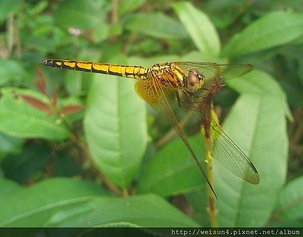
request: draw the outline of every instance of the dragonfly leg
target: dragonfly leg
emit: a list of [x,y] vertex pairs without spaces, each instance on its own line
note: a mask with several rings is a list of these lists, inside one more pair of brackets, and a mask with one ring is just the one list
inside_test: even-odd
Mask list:
[[180,107],[182,107],[179,93],[177,92],[179,91],[175,91],[176,96],[179,108]]

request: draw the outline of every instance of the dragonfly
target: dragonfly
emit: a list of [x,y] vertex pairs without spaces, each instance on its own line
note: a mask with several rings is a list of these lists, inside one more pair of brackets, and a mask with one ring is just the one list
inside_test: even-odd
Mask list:
[[181,127],[171,104],[172,99],[177,102],[178,107],[198,111],[200,115],[200,121],[204,131],[205,139],[210,139],[215,136],[214,153],[214,158],[226,168],[234,174],[246,181],[252,184],[258,184],[260,179],[259,175],[256,168],[247,156],[235,142],[226,134],[218,123],[213,120],[211,115],[213,100],[224,84],[224,80],[239,77],[251,71],[253,67],[248,64],[221,64],[206,62],[171,62],[155,64],[151,67],[119,65],[102,63],[70,60],[52,59],[44,59],[42,64],[47,66],[73,70],[105,74],[129,78],[136,79],[135,88],[138,95],[153,107],[161,107],[169,119],[178,135],[180,136],[201,172],[212,192],[216,195],[214,190],[204,170],[185,133]]

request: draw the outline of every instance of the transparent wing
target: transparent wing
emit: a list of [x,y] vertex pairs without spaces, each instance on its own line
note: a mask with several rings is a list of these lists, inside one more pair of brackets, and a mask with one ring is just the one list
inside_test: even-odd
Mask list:
[[203,74],[206,78],[211,79],[216,76],[221,75],[226,79],[235,78],[239,77],[249,72],[253,69],[253,66],[249,64],[220,64],[205,62],[173,62],[185,71],[187,71],[193,68],[197,69],[197,70]]
[[[221,83],[221,79],[232,79],[243,75],[252,70],[252,66],[248,64],[223,64],[205,63],[185,62],[181,62],[177,65],[183,70],[189,70],[194,68],[204,75],[205,79],[208,84],[204,87],[196,94],[191,94],[185,90],[180,90],[178,91],[180,99],[179,105],[187,109],[198,111],[203,114],[205,112],[201,110],[201,103],[205,103],[204,99],[209,93],[207,89],[215,83]],[[236,175],[250,183],[255,184],[259,183],[259,176],[255,167],[242,150],[235,144],[215,121],[212,121],[212,134],[213,138],[216,138],[214,145],[214,158],[230,171]]]
[[[165,114],[172,124],[178,134],[181,138],[194,159],[213,192],[214,191],[198,159],[189,142],[185,133],[179,125],[178,120],[173,109],[171,97],[176,95],[180,106],[188,109],[192,109],[202,113],[205,111],[201,111],[201,103],[204,103],[204,97],[209,93],[206,88],[205,92],[197,96],[185,90],[179,89],[178,90],[167,86],[163,86],[158,80],[158,78],[152,78],[152,77],[147,80],[142,80],[136,83],[136,89],[138,94],[150,104],[153,106],[160,105]],[[220,162],[225,167],[233,173],[243,179],[251,183],[256,184],[259,182],[259,176],[256,169],[252,163],[242,151],[224,132],[219,125],[212,123],[212,129],[213,137],[217,137],[214,147],[214,158]],[[180,63],[179,65],[182,70],[187,70],[194,68],[200,71],[210,83],[219,83],[215,80],[221,80],[221,71],[230,78],[233,77],[243,75],[251,70],[250,65],[221,65],[210,63]]]
[[[214,140],[213,152],[214,158],[217,161],[231,172],[246,181],[253,184],[258,184],[260,179],[257,171],[255,167],[244,152],[242,151],[240,147],[235,144],[232,140],[217,123],[213,120],[211,124],[211,129],[212,137]],[[183,99],[181,99],[181,107],[189,110],[193,110],[200,113],[194,113],[193,116],[199,116],[201,119],[201,113],[205,113],[201,109],[201,103],[196,100],[193,102],[191,102],[192,97],[183,92]],[[185,107],[182,103],[186,102]],[[200,119],[196,120],[200,122]]]
[[205,85],[202,87],[207,89],[212,85],[216,83],[220,83],[222,80],[226,80],[239,77],[249,72],[253,69],[253,66],[249,64],[220,64],[204,62],[173,62],[177,65],[185,72],[185,75],[191,69],[196,69],[201,74],[205,77]]
[[[175,91],[174,91],[169,88],[163,88],[163,87],[159,82],[157,78],[149,78],[149,80],[145,80],[145,83],[150,83],[154,89],[152,90],[154,90],[153,94],[156,95],[157,99],[157,103],[161,106],[161,108],[166,116],[170,121],[176,132],[180,137],[183,141],[197,165],[206,181],[212,191],[216,197],[217,199],[217,196],[203,168],[198,159],[198,158],[189,142],[186,135],[180,126],[177,118],[174,112],[170,103],[172,101],[170,97],[174,96],[173,92],[177,92]],[[153,104],[154,107],[157,104]]]
[[239,177],[248,182],[254,184],[258,184],[260,179],[258,172],[253,164],[246,155],[229,137],[222,129],[220,126],[213,121],[212,124],[212,135],[215,140],[214,145],[214,158],[222,165],[230,171]]
[[227,80],[243,76],[244,75],[251,71],[253,68],[253,66],[249,64],[219,64],[220,70],[221,75],[223,76],[223,80]]

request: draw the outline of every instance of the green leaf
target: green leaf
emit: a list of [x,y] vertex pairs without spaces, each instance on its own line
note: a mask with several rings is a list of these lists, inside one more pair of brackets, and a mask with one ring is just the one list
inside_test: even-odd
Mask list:
[[109,37],[110,29],[109,25],[104,22],[98,24],[98,26],[94,28],[93,32],[92,33],[92,39],[94,43],[99,43],[105,40]]
[[72,71],[67,71],[65,76],[66,80],[64,80],[65,85],[67,90],[70,95],[77,96],[81,95],[82,91],[82,75],[84,74],[79,73],[75,73]]
[[200,52],[202,51],[191,51],[182,57],[182,61],[205,62],[211,62],[215,61],[217,63],[227,63],[224,61],[219,61],[218,59],[214,59],[214,56],[206,55],[207,54]]
[[[126,188],[133,178],[138,170],[140,164],[147,144],[147,136],[145,103],[135,94],[133,80],[124,78],[118,78],[113,76],[101,75],[96,75],[93,83],[89,92],[88,103],[84,121],[84,127],[89,149],[97,166],[109,177],[111,181],[123,188]],[[117,59],[119,62],[121,59]]]
[[128,58],[128,62],[132,65],[141,65],[147,67],[151,67],[155,64],[160,63],[177,61],[181,61],[181,60],[180,56],[174,55],[159,55],[157,56],[145,58],[143,57],[139,57],[133,56]]
[[283,12],[273,12],[264,16],[248,26],[240,33],[234,36],[226,46],[223,51],[223,55],[228,57],[240,55],[249,53],[274,47],[290,43],[299,38],[302,38],[303,34],[303,14]]
[[193,6],[190,2],[179,2],[174,4],[173,3],[173,7],[195,44],[200,51],[208,57],[213,57],[217,56],[220,52],[220,41],[218,35],[214,26],[207,15]]
[[173,19],[161,13],[148,13],[150,14],[144,13],[146,14],[136,14],[131,17],[126,23],[125,28],[131,31],[141,33],[158,38],[165,39],[182,39],[187,37],[187,34],[183,27],[180,23]]
[[[242,94],[236,103],[224,124],[225,131],[248,156],[258,170],[260,177],[260,183],[254,186],[240,179],[215,162],[214,166],[215,178],[215,186],[219,199],[218,205],[219,213],[219,226],[264,226],[270,217],[278,196],[278,193],[285,181],[286,176],[288,143],[286,126],[285,109],[285,95],[281,95],[281,90],[275,81],[268,75],[264,73],[258,72],[256,74],[251,73],[246,76],[246,80],[234,79],[233,84],[237,82],[237,88]],[[251,82],[251,86],[247,85]]]
[[276,224],[275,222],[273,227],[278,228],[280,227],[284,229],[287,228],[298,228],[299,227],[303,228],[303,224],[302,220],[298,219],[292,219],[288,220],[289,219],[285,220],[284,220],[277,223]]
[[68,131],[61,125],[63,124],[58,124],[57,118],[54,116],[49,116],[43,111],[34,108],[16,96],[19,93],[25,95],[29,95],[35,97],[42,98],[41,95],[36,92],[30,90],[14,89],[1,89],[2,97],[0,101],[0,130],[4,133],[15,137],[24,138],[43,138],[51,140],[62,140],[68,137],[69,135]]
[[[28,188],[19,189],[12,191],[0,196],[0,227],[40,227],[44,226],[48,218],[53,214],[60,210],[63,210],[73,205],[80,206],[92,198],[104,193],[99,189],[99,185],[97,185],[79,180],[75,180],[59,178],[57,179],[53,179],[41,182]],[[0,190],[7,187],[7,183],[3,182],[0,182]]]
[[275,213],[279,218],[288,219],[288,220],[302,218],[303,216],[303,211],[302,213],[303,207],[303,176],[292,181],[284,188],[280,194],[278,202]]
[[67,226],[72,227],[89,227],[130,226],[153,227],[188,227],[199,226],[193,221],[160,197],[152,194],[145,195],[133,196],[125,198],[109,197],[98,197],[88,202],[81,206],[71,208],[57,213],[50,218],[46,226],[61,227]]
[[0,133],[0,159],[3,155],[4,156],[9,153],[15,153],[20,151],[22,146],[22,139],[21,139],[14,137],[6,135],[7,134]]
[[244,76],[240,78],[229,79],[225,81],[228,85],[228,86],[232,88],[238,92],[242,94],[252,94],[277,97],[282,97],[283,100],[285,100],[285,95],[279,84],[273,79],[271,75],[267,74],[266,72],[255,69]]
[[119,14],[123,17],[125,15],[129,12],[135,11],[136,10],[141,7],[144,3],[144,0],[126,0],[119,2],[119,6],[118,11],[119,9]]
[[247,94],[254,94],[264,96],[272,96],[276,98],[280,98],[280,103],[278,104],[283,105],[285,113],[286,113],[287,117],[292,117],[289,111],[290,111],[289,107],[288,106],[286,96],[281,88],[279,84],[276,83],[270,75],[262,71],[258,70],[253,70],[253,71],[244,76],[243,76],[241,80],[238,79],[240,78],[230,79],[225,82],[232,88],[240,93]]
[[[107,6],[99,6],[104,2],[89,0],[75,0],[73,1],[63,1],[59,3],[55,12],[54,11],[55,18],[58,24],[62,25],[67,28],[74,27],[74,28],[87,29],[97,27],[101,28],[104,27],[108,27],[105,21],[108,8]],[[99,10],[102,9],[102,11]]]
[[22,186],[21,186],[16,183],[12,181],[7,179],[2,179],[1,177],[0,182],[0,197],[3,196],[1,197],[8,195],[9,195],[14,192],[18,191],[22,189]]
[[21,79],[26,77],[27,75],[26,71],[24,69],[20,63],[16,61],[12,60],[0,60],[0,64],[2,65],[0,68],[0,85],[3,85],[7,83],[12,81],[16,82],[20,82]]
[[[146,165],[139,180],[138,189],[139,193],[148,193],[150,192],[165,196],[173,195],[187,192],[202,186],[206,184],[201,173],[186,147],[181,139],[178,139],[170,143],[156,154]],[[203,141],[200,136],[200,142],[197,142],[199,135],[195,138],[190,138],[189,141],[191,143],[196,154],[204,154],[203,149]],[[201,162],[202,165],[205,162]]]
[[9,15],[18,11],[20,8],[22,1],[20,0],[0,0],[0,21],[1,21],[5,20],[8,16]]

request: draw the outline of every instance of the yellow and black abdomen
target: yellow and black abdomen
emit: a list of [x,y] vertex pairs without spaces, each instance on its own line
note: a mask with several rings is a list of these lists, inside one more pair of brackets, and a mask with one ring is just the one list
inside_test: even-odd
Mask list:
[[118,65],[98,63],[93,62],[89,62],[69,60],[68,60],[47,59],[42,61],[42,64],[47,66],[56,67],[64,69],[68,69],[73,70],[90,72],[120,76],[129,78],[140,79],[147,79],[147,74],[148,76],[149,69],[141,66],[132,66]]

